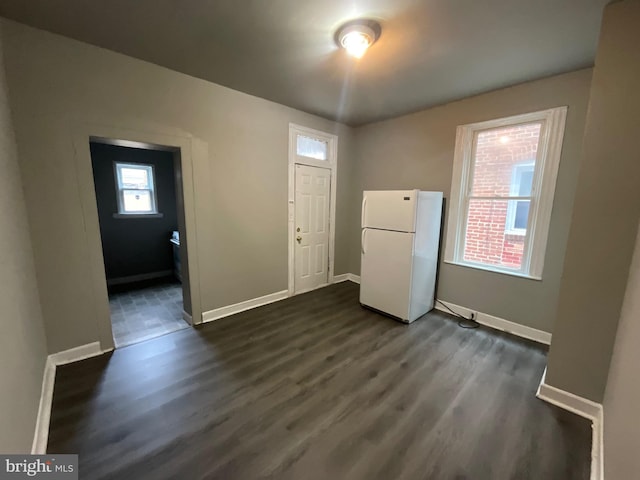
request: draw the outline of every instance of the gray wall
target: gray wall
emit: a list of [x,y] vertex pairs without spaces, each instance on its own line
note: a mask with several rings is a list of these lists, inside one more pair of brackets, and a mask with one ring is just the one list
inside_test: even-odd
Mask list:
[[2,311],[0,345],[0,453],[29,453],[33,439],[46,355],[46,348],[31,244],[25,204],[9,107],[4,69],[2,63],[2,46],[0,43],[0,224],[2,228],[0,239],[0,307]]
[[97,47],[3,20],[7,68],[21,164],[26,183],[25,188],[49,352],[56,352],[98,340],[97,309],[91,282],[90,260],[93,246],[88,245],[80,199],[83,182],[76,169],[73,139],[80,126],[90,124],[199,139],[208,149],[208,160],[194,165],[196,229],[202,309],[209,310],[287,289],[287,241],[288,135],[289,121],[339,135],[335,274],[348,273],[348,238],[351,159],[353,146],[349,127]]
[[441,191],[449,198],[456,133],[455,126],[565,105],[569,107],[542,282],[538,281],[441,263],[438,290],[438,298],[548,332],[553,331],[557,298],[580,157],[591,75],[591,70],[587,69],[511,87],[356,129],[356,145],[357,151],[352,196],[351,253],[350,270],[355,274],[360,272],[360,238],[359,223],[362,191],[368,189],[406,189],[413,188]]
[[640,416],[637,408],[640,404],[640,383],[638,379],[638,367],[640,363],[640,294],[640,232],[636,239],[634,256],[632,261],[610,368],[604,400],[604,455],[605,477],[609,479],[631,479],[636,477],[640,471]]
[[[139,275],[173,270],[173,254],[170,241],[172,230],[178,230],[173,152],[168,151],[150,150],[103,144],[91,142],[91,155],[106,276],[107,280]],[[120,162],[149,164],[154,166],[155,183],[158,211],[164,215],[160,218],[114,218],[114,213],[118,213],[118,209],[114,165],[116,161]]]
[[635,242],[640,214],[640,156],[638,146],[638,131],[640,117],[640,2],[630,0],[611,4],[605,10],[593,77],[581,165],[558,305],[556,326],[549,356],[546,381],[551,385],[598,402],[602,402],[615,337]]

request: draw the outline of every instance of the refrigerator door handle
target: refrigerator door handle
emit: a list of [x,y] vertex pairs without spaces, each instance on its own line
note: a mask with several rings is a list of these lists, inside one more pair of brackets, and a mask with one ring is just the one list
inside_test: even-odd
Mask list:
[[366,253],[365,248],[365,236],[366,228],[362,230],[361,243],[361,250],[362,254],[364,254]]
[[366,203],[367,197],[365,196],[367,195],[363,196],[362,206],[361,217],[361,226],[364,227],[365,227],[365,217]]

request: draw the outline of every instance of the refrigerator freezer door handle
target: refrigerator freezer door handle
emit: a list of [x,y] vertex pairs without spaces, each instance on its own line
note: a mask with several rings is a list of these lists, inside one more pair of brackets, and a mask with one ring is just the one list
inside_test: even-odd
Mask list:
[[361,219],[361,226],[364,227],[365,227],[365,218],[366,200],[367,200],[366,196],[363,196],[362,206]]
[[366,253],[365,248],[365,235],[366,229],[362,229],[361,247],[361,251],[363,255],[364,254]]

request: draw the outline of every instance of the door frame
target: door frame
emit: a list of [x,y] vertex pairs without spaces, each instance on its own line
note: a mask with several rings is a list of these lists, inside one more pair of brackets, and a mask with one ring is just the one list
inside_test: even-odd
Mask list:
[[[338,136],[310,128],[290,123],[289,129],[288,178],[288,296],[295,296],[295,182],[295,165],[297,164],[326,169],[330,170],[330,191],[328,265],[328,285],[334,282],[335,234],[336,200],[338,150]],[[323,161],[297,155],[297,135],[303,135],[327,141],[328,160]]]
[[206,145],[192,137],[150,132],[118,127],[94,124],[80,123],[75,126],[73,137],[76,168],[79,180],[79,196],[84,219],[86,238],[89,254],[89,263],[91,278],[87,279],[92,285],[95,309],[95,317],[101,349],[106,352],[116,347],[113,336],[97,206],[90,149],[90,141],[116,145],[173,151],[175,160],[180,162],[184,217],[184,239],[181,231],[181,254],[183,240],[187,261],[185,265],[187,272],[190,312],[183,311],[183,318],[193,325],[202,323],[202,314],[195,211],[194,164],[205,159],[207,154]]

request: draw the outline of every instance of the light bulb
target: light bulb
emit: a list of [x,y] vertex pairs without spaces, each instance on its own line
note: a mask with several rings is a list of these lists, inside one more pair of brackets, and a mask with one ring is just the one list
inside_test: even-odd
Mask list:
[[338,44],[346,50],[348,54],[356,58],[361,58],[370,46],[376,41],[379,31],[376,33],[371,26],[361,23],[352,23],[345,26],[338,31],[336,40]]
[[344,47],[348,54],[352,56],[357,58],[361,58],[364,54],[370,45],[370,38],[366,35],[360,32],[355,31],[349,33],[342,38],[342,43]]

